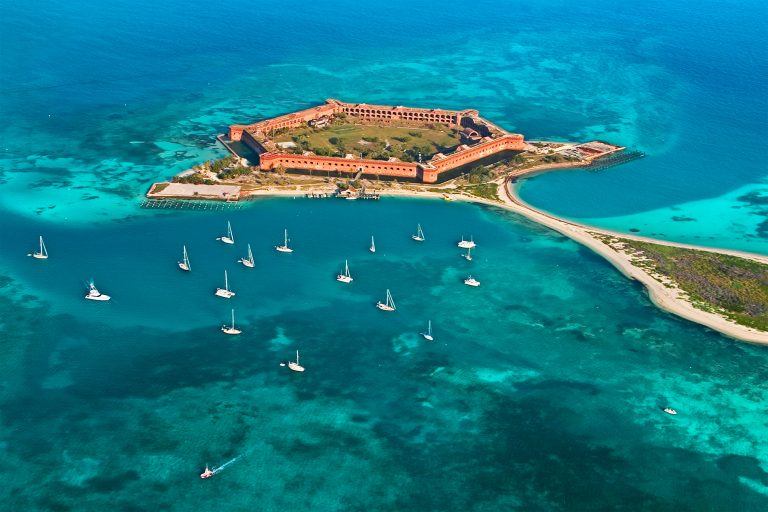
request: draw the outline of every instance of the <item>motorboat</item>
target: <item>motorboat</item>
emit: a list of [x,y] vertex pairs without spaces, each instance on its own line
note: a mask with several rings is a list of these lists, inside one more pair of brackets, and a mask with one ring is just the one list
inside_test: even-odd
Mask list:
[[474,278],[470,275],[469,277],[464,280],[464,284],[468,286],[476,287],[480,286],[480,282]]
[[96,301],[108,301],[112,298],[108,295],[100,293],[98,289],[96,288],[93,280],[91,279],[88,286],[88,292],[84,299]]

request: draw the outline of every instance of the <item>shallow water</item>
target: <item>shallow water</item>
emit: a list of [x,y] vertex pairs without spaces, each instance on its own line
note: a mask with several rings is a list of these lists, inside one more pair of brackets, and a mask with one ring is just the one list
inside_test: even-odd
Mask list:
[[[378,202],[263,200],[233,211],[156,211],[137,208],[149,184],[223,152],[213,138],[228,126],[315,104],[325,98],[445,108],[478,108],[486,117],[529,138],[604,139],[643,149],[648,158],[601,173],[552,173],[525,182],[523,196],[538,206],[601,225],[679,240],[765,252],[764,217],[765,45],[755,45],[765,32],[762,2],[697,2],[695,7],[651,1],[618,9],[612,1],[513,3],[500,10],[498,2],[388,2],[229,2],[225,5],[136,0],[104,6],[92,0],[11,3],[0,0],[0,302],[0,500],[13,510],[253,510],[655,510],[764,510],[768,504],[765,397],[766,349],[741,344],[657,310],[642,290],[588,250],[508,213],[464,204],[389,199]],[[464,233],[480,244],[471,264],[460,258],[454,242]],[[278,365],[298,348],[308,372],[293,375]],[[82,299],[90,277],[113,301],[95,304]],[[219,332],[233,306],[244,334],[234,339]],[[229,302],[212,296],[227,268],[236,297]],[[26,256],[43,233],[52,258],[42,263]],[[241,458],[209,481],[197,477],[206,463],[215,467],[241,454]],[[297,252],[281,256],[272,250],[287,226]],[[373,307],[390,287],[399,310],[389,316]],[[347,257],[355,280],[349,287],[333,280]],[[232,220],[237,244],[231,248],[214,241]],[[257,267],[249,271],[236,263],[251,242]],[[185,243],[194,271],[185,275],[175,266]],[[409,239],[419,221],[429,240],[420,246]],[[428,344],[418,335],[432,319],[436,341]],[[460,283],[470,271],[483,283],[477,290]],[[375,234],[379,253],[368,253],[369,235]],[[675,418],[660,412],[668,404],[681,411]]]
[[[2,407],[3,493],[17,509],[71,510],[140,509],[196,510],[201,503],[216,503],[216,509],[321,510],[679,509],[688,510],[760,509],[768,503],[764,409],[768,359],[764,349],[735,342],[657,310],[642,291],[596,256],[565,239],[496,209],[433,201],[383,200],[379,202],[286,199],[260,201],[239,212],[156,212],[153,218],[90,228],[22,224],[11,216],[2,220],[2,267],[10,270],[0,302],[3,320]],[[29,230],[45,232],[51,259],[39,262],[24,255],[35,240]],[[81,299],[89,276],[114,300],[95,304]],[[473,235],[479,246],[470,264],[454,245],[461,234]],[[244,456],[208,482],[197,477],[205,464],[218,465],[238,455]],[[307,372],[294,375],[278,365],[298,349]],[[228,337],[218,331],[234,306],[242,336]],[[226,268],[236,297],[228,301],[213,296]],[[399,310],[389,315],[373,307],[390,287]],[[287,226],[296,252],[287,256],[272,250]],[[187,275],[176,267],[182,243],[188,245],[193,271]],[[226,229],[226,220],[232,220],[237,245],[227,247],[214,239]],[[344,286],[333,278],[348,257],[354,282]],[[236,264],[251,242],[257,266],[255,270]],[[417,221],[424,225],[427,241],[421,245],[409,239]],[[429,344],[418,335],[432,319],[436,341]],[[460,283],[469,272],[483,283],[476,290]],[[376,235],[377,254],[367,252],[370,234]],[[660,411],[668,404],[681,411],[675,418]]]

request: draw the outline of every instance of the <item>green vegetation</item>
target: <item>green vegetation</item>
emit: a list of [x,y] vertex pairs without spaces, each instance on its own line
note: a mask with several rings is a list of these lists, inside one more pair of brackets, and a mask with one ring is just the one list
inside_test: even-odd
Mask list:
[[331,125],[321,129],[306,127],[290,130],[283,130],[273,133],[274,142],[292,142],[297,146],[284,151],[299,154],[308,151],[321,156],[344,156],[349,153],[371,159],[387,160],[393,157],[408,162],[427,160],[437,153],[449,151],[459,144],[458,132],[454,129],[441,125],[432,125],[423,129],[406,128],[388,125],[363,125],[344,122],[335,122]]
[[482,166],[474,166],[469,172],[467,176],[468,183],[485,183],[493,179],[493,172],[488,167]]
[[500,200],[498,193],[498,186],[494,183],[482,183],[482,184],[458,187],[458,191],[466,193],[482,198],[496,201]]
[[175,176],[172,181],[177,183],[198,184],[202,184],[211,185],[216,183],[212,180],[207,178],[197,172],[183,177]]
[[674,283],[686,293],[694,306],[703,310],[722,314],[739,324],[762,330],[768,331],[768,265],[743,258],[693,249],[688,249],[606,236],[599,236],[604,243],[631,255],[634,264],[655,276],[665,278]]

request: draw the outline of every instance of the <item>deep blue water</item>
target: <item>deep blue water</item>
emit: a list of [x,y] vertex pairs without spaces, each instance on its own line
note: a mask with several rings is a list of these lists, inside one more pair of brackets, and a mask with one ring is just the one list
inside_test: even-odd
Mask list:
[[[147,211],[137,205],[150,183],[224,152],[213,139],[228,126],[336,98],[343,100],[478,109],[491,120],[534,139],[604,139],[645,150],[646,159],[599,173],[572,171],[543,175],[523,182],[522,197],[551,211],[606,227],[697,243],[768,253],[765,166],[766,117],[766,6],[761,2],[533,2],[227,2],[76,2],[0,2],[0,411],[1,499],[15,510],[220,510],[764,510],[768,504],[768,425],[765,414],[768,356],[763,348],[744,345],[658,311],[641,289],[588,250],[510,214],[468,205],[388,199],[377,203],[267,199],[230,211]],[[480,245],[471,265],[460,258],[455,241],[472,233]],[[233,340],[217,331],[233,306],[244,334]],[[81,299],[89,277],[114,300],[102,305]],[[277,364],[300,348],[307,373],[291,375]],[[238,455],[244,456],[209,482],[196,477],[205,464],[218,465]],[[228,302],[212,296],[227,268],[236,297]],[[288,227],[297,252],[287,257],[270,250]],[[25,256],[44,233],[52,257],[43,263]],[[399,310],[390,316],[373,308],[390,287]],[[189,247],[194,272],[183,275],[175,266],[183,243]],[[345,287],[332,278],[347,257],[356,281]],[[238,243],[230,248],[214,241],[231,219]],[[247,271],[235,261],[245,253],[245,242],[253,245],[257,268]],[[418,246],[409,238],[417,222],[424,224],[428,241]],[[429,345],[417,335],[431,318],[437,341]],[[476,290],[461,285],[469,271],[484,283]],[[369,235],[376,234],[378,254],[367,253]],[[681,411],[674,419],[659,411],[667,404]]]

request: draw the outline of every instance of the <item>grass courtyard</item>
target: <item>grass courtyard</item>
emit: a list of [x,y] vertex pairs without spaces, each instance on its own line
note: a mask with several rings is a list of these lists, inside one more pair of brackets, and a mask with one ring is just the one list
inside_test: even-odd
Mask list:
[[[305,127],[284,132],[274,135],[272,141],[282,145],[281,150],[298,154],[309,151],[321,156],[343,156],[353,154],[359,157],[386,160],[392,157],[405,161],[418,161],[420,155],[424,162],[439,152],[448,152],[460,143],[458,131],[443,125],[433,125],[429,127],[402,127],[387,125],[367,125],[337,122],[325,128],[317,129]],[[282,143],[293,143],[290,147]]]

